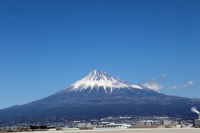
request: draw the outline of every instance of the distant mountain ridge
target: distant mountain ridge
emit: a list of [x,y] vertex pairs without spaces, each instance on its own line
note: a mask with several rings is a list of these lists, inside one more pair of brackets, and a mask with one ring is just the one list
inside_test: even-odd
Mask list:
[[152,90],[147,88],[143,88],[142,86],[129,83],[122,80],[104,72],[95,70],[76,82],[65,89],[57,93],[42,99],[29,103],[0,110],[0,125],[10,125],[18,123],[28,122],[32,123],[37,122],[47,122],[69,120],[79,120],[96,119],[108,116],[129,115],[163,115],[181,117],[190,119],[194,114],[190,112],[190,108],[194,106],[200,106],[200,100],[174,96],[171,96],[156,92]]

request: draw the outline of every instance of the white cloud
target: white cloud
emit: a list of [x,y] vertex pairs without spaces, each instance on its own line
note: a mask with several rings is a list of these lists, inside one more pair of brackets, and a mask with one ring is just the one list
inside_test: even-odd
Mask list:
[[[141,83],[140,85],[145,88],[151,89],[155,91],[159,91],[161,89],[165,87],[162,85],[162,80],[168,75],[164,74],[161,74],[159,78],[152,78]],[[187,88],[193,86],[195,84],[194,81],[188,81],[187,83],[180,85],[176,85],[172,87],[168,88],[168,89],[172,89]]]
[[194,81],[190,81],[186,83],[181,85],[177,85],[170,88],[171,89],[173,89],[186,88],[194,85]]
[[143,87],[154,90],[154,91],[158,91],[163,88],[163,85],[159,85],[158,83],[154,82],[151,82],[147,83],[143,83],[142,86]]
[[163,84],[162,86],[160,83],[162,80],[164,78],[168,75],[165,74],[160,75],[160,78],[156,79],[157,78],[152,78],[148,80],[143,82],[141,85],[142,87],[154,90],[154,91],[158,91],[163,88]]
[[168,75],[165,74],[160,74],[162,75],[159,77],[164,78]]

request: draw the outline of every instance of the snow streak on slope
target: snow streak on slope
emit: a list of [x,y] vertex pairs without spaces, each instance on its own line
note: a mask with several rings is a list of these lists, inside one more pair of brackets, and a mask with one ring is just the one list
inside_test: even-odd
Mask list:
[[111,91],[109,92],[112,93],[113,89],[131,88],[143,89],[138,85],[136,85],[124,82],[125,81],[121,80],[120,79],[110,75],[108,73],[101,71],[96,71],[96,70],[91,72],[86,76],[82,78],[82,79],[76,82],[69,87],[71,91],[81,91],[90,88],[92,90],[93,88],[97,88],[97,89],[102,86],[107,94],[107,89],[108,87]]

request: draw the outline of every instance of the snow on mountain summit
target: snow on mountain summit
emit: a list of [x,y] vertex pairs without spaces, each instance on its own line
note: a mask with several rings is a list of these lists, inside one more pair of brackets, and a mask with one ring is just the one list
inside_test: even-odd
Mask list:
[[113,89],[130,88],[134,88],[141,89],[143,88],[138,85],[136,85],[128,83],[107,73],[103,71],[98,71],[94,70],[84,77],[73,84],[69,87],[71,91],[81,91],[90,88],[92,90],[93,88],[97,88],[103,87],[106,93],[107,93],[107,88],[108,88],[112,91],[110,91],[112,94]]

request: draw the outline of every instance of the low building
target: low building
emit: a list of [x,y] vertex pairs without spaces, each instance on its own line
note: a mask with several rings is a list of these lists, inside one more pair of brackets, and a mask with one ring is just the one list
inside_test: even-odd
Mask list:
[[152,120],[146,120],[145,123],[146,126],[151,126],[153,122]]
[[170,120],[163,120],[162,125],[165,125],[163,126],[167,125],[171,125],[172,123],[172,121]]
[[195,119],[193,123],[194,127],[196,128],[200,128],[200,119]]
[[106,124],[100,125],[94,128],[95,129],[122,129],[127,128],[132,126],[128,124],[118,124],[112,123],[108,123]]

